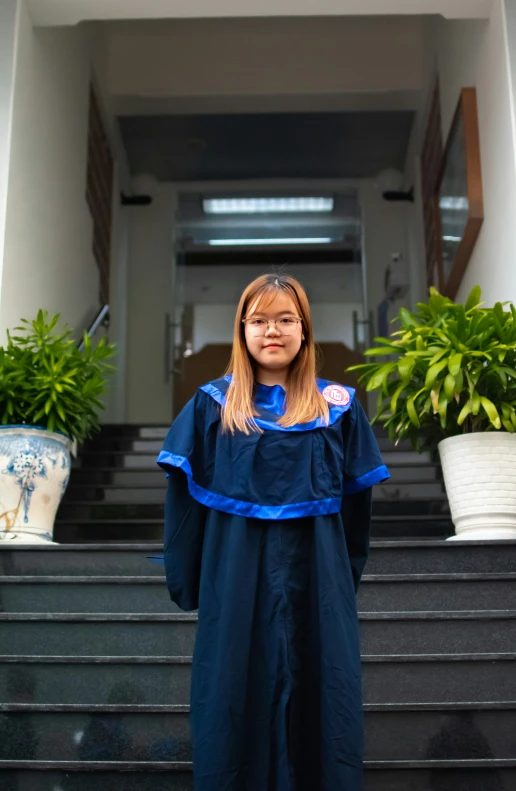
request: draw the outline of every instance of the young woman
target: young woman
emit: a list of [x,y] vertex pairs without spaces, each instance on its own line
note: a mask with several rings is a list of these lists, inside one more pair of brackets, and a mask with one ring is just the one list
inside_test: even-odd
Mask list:
[[355,597],[368,554],[372,485],[389,477],[370,425],[351,388],[316,379],[314,342],[308,301],[302,286],[292,277],[265,275],[252,282],[243,293],[236,314],[232,357],[226,377],[202,386],[173,423],[157,462],[169,473],[165,515],[164,561],[170,598],[184,610],[198,610],[198,630],[193,660],[190,707],[195,791],[358,791],[362,788],[363,724],[358,618]]

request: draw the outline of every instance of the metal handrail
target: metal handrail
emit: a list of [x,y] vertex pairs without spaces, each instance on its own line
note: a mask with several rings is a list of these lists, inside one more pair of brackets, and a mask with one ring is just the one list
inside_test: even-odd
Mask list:
[[[109,323],[109,313],[110,309],[108,304],[104,304],[99,310],[96,316],[86,333],[90,338],[95,334],[100,325]],[[84,337],[78,344],[79,351],[83,351],[85,346],[84,341]]]

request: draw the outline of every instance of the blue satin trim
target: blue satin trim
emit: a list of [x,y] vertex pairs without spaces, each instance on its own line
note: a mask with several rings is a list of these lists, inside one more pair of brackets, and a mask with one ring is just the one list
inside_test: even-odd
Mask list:
[[361,491],[390,478],[391,477],[387,467],[382,465],[354,479],[344,481],[343,490],[343,495],[349,494]]
[[[259,417],[255,417],[255,423],[259,428],[280,431],[306,431],[334,424],[345,412],[349,410],[353,402],[355,392],[354,388],[345,386],[351,396],[348,405],[342,406],[329,404],[329,418],[328,423],[321,417],[309,422],[287,427],[279,425],[274,421],[270,421]],[[255,402],[257,406],[280,416],[284,413],[283,408],[284,389],[278,385],[271,387],[263,385],[257,385],[257,392],[258,397]],[[209,395],[221,406],[225,406],[225,394],[211,382],[200,387],[200,389]],[[321,393],[330,382],[318,378],[317,383]],[[231,377],[227,376],[223,378],[229,382]]]
[[171,465],[180,469],[185,473],[187,477],[189,494],[197,501],[210,508],[232,514],[248,517],[272,520],[287,519],[330,514],[339,512],[343,501],[340,497],[274,506],[262,505],[235,499],[212,492],[202,487],[195,482],[190,464],[186,457],[174,454],[167,451],[161,451],[156,462],[166,470],[166,465]]

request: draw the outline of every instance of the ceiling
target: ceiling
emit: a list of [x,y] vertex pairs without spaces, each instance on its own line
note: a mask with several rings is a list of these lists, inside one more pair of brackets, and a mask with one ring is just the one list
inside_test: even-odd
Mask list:
[[387,167],[403,170],[414,114],[411,110],[389,111],[218,115],[160,115],[119,117],[119,123],[132,173],[152,173],[161,181],[190,181],[233,180],[259,178],[371,178]]

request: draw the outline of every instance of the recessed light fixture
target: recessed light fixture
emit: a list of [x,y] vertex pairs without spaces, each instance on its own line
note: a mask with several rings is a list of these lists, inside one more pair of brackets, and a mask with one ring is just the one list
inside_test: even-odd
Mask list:
[[272,197],[270,198],[227,198],[203,199],[203,209],[206,214],[246,214],[269,213],[296,213],[319,212],[332,212],[334,207],[334,199],[330,197]]
[[246,246],[269,245],[294,245],[317,244],[328,244],[336,240],[329,237],[303,237],[301,238],[263,238],[259,239],[255,238],[239,239],[212,239],[207,243],[211,246]]

